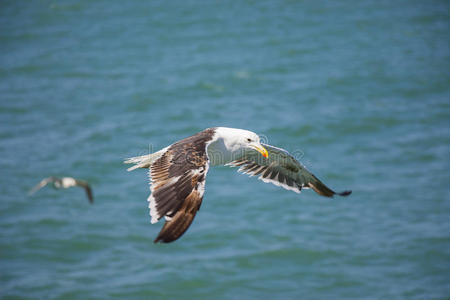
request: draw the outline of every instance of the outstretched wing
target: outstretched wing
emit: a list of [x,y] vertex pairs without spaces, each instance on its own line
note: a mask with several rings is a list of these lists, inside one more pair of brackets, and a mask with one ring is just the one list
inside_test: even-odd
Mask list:
[[82,187],[85,191],[87,196],[90,203],[93,204],[94,200],[93,198],[93,194],[92,190],[90,186],[87,181],[81,180],[75,180],[76,185]]
[[198,134],[180,141],[168,147],[166,151],[157,159],[151,164],[149,173],[151,178],[151,194],[148,199],[151,219],[151,223],[155,223],[164,216],[166,221],[163,227],[154,242],[160,241],[166,243],[174,241],[183,235],[186,230],[188,229],[201,205],[204,193],[206,175],[209,168],[209,162],[206,151],[207,143],[211,137],[202,132]]
[[53,177],[49,177],[42,180],[29,191],[28,195],[32,195],[42,188],[46,186],[47,184],[55,182],[58,178],[51,176]]
[[261,144],[266,148],[269,153],[268,158],[264,158],[258,152],[251,149],[245,152],[243,156],[227,164],[234,167],[240,167],[238,171],[251,176],[260,176],[257,178],[267,183],[271,183],[289,190],[299,193],[303,189],[311,188],[317,193],[323,196],[330,197],[336,194],[343,196],[349,195],[352,191],[347,191],[336,193],[320,181],[316,176],[311,173],[299,162],[290,154],[286,150],[265,144]]

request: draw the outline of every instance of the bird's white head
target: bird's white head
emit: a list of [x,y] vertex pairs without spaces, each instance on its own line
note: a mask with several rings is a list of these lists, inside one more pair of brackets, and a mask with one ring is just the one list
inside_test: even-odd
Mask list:
[[255,133],[247,130],[231,128],[223,127],[218,127],[216,130],[217,137],[223,139],[224,146],[231,152],[236,152],[244,150],[247,148],[253,149],[257,151],[266,158],[268,157],[268,153],[266,149],[261,145],[260,141],[260,137]]

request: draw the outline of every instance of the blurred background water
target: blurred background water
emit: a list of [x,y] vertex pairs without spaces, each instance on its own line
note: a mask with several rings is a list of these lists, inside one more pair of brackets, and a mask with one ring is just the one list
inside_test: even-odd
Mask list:
[[[6,299],[353,299],[447,299],[450,295],[450,201],[449,196],[450,118],[449,1],[57,1],[0,1],[0,297]],[[175,243],[166,245],[152,243],[162,224],[150,225],[146,199],[149,192],[145,170],[128,173],[122,159],[154,151],[212,125],[249,129],[267,137],[269,143],[303,155],[302,162],[335,190],[353,189],[351,197],[327,200],[308,190],[299,195],[236,173],[234,169],[219,167],[210,169],[203,206],[187,233]],[[70,175],[91,181],[96,202],[90,207],[81,189],[58,191],[47,188],[28,198],[26,192],[42,178],[52,175]]]

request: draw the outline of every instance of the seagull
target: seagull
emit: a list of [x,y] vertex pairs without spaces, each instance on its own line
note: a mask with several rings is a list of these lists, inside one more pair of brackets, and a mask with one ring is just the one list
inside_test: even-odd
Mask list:
[[123,163],[134,164],[128,171],[140,168],[149,168],[151,194],[148,198],[151,221],[152,225],[164,217],[165,223],[154,242],[170,243],[181,237],[189,227],[201,205],[205,189],[205,179],[210,166],[224,165],[234,167],[239,167],[238,171],[251,176],[256,176],[264,182],[273,184],[298,193],[303,189],[312,189],[320,195],[331,198],[335,195],[348,196],[352,191],[335,192],[324,184],[284,149],[261,143],[259,136],[255,133],[247,130],[222,127],[215,127],[206,129],[194,135],[178,141],[167,147],[154,153],[127,159]]
[[50,183],[54,185],[52,186],[57,189],[64,188],[68,188],[72,187],[77,186],[84,188],[89,201],[92,205],[93,201],[93,195],[92,190],[90,186],[86,181],[77,179],[70,177],[64,177],[60,178],[52,176],[42,180],[40,183],[35,186],[30,190],[29,195],[33,194],[45,186]]

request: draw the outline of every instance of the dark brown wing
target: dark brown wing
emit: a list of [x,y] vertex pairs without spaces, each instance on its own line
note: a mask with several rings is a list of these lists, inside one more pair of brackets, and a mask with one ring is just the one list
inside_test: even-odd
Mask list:
[[94,200],[93,199],[93,194],[92,190],[90,186],[86,181],[82,180],[74,180],[76,181],[76,185],[81,187],[84,188],[85,191],[87,196],[90,203],[93,204]]
[[160,241],[166,243],[168,243],[176,240],[183,235],[186,230],[188,229],[201,205],[203,196],[203,191],[199,191],[194,188],[188,196],[184,200],[180,208],[179,208],[171,219],[166,221],[163,227],[158,235],[154,241],[155,243]]
[[92,205],[94,201],[93,199],[93,195],[91,187],[88,184],[85,188],[86,193],[89,201]]
[[168,243],[176,240],[186,231],[192,222],[198,209],[199,209],[203,198],[206,175],[209,167],[209,163],[206,151],[206,146],[211,137],[201,133],[194,136],[180,141],[170,146],[164,154],[152,164],[150,168],[151,184],[151,194],[148,199],[152,224],[164,217],[166,218],[166,222],[154,242],[163,242]]

